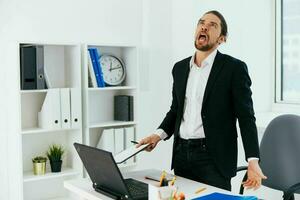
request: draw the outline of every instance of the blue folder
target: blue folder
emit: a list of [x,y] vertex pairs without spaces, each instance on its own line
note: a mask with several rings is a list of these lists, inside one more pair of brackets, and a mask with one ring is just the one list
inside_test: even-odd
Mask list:
[[258,200],[258,198],[254,196],[238,196],[225,194],[219,193],[215,192],[217,193],[213,193],[205,196],[195,198],[192,200]]

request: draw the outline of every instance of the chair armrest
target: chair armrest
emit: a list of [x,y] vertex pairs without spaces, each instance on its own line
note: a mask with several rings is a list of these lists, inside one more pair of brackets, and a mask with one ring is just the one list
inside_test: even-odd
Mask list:
[[[241,194],[242,195],[244,191],[244,188],[242,183],[246,181],[248,177],[247,178],[247,173],[245,173],[244,178],[243,176],[242,182],[240,186],[240,189],[239,194]],[[248,167],[246,166],[239,166],[241,167],[237,167],[236,173],[237,172],[243,171],[248,169]]]
[[294,193],[298,190],[300,189],[300,183],[296,183],[298,184],[295,184],[290,187],[285,191],[284,192],[283,199],[285,200],[289,200],[293,198],[294,197]]

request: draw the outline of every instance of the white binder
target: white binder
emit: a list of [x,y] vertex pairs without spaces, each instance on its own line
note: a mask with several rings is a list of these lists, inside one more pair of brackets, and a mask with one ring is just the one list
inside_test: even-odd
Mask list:
[[60,93],[59,89],[49,89],[47,93],[40,112],[38,112],[38,125],[40,128],[49,129],[59,129],[61,128],[61,124],[60,105]]
[[114,129],[104,129],[101,134],[97,145],[96,147],[100,149],[108,151],[112,153],[113,154],[115,154],[114,137]]
[[93,88],[97,88],[98,87],[97,84],[95,72],[93,66],[91,57],[89,51],[88,52],[88,72],[91,79],[92,86]]
[[81,92],[79,88],[71,88],[70,90],[70,94],[71,100],[70,98],[71,106],[71,128],[78,129],[81,127],[81,120],[82,122],[81,115]]
[[[124,127],[125,137],[125,149],[127,149],[134,145],[134,144],[131,143],[131,141],[135,141],[135,128],[133,127],[126,127],[125,129]],[[134,157],[126,161],[126,164],[133,164],[135,162],[135,158]]]
[[61,88],[60,91],[60,95],[61,113],[61,126],[64,130],[65,129],[71,128],[70,118],[70,89],[68,88]]
[[124,141],[124,128],[117,128],[115,129],[114,130],[115,146],[115,154],[117,154],[124,150],[125,149],[124,146],[125,146]]

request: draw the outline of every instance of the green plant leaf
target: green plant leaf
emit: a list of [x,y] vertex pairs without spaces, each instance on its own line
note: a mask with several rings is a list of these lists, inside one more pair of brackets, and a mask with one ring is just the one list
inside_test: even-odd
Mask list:
[[47,151],[47,156],[51,163],[52,162],[59,161],[61,160],[64,153],[64,149],[63,149],[62,145],[54,144],[50,146],[48,152]]
[[40,163],[48,161],[47,160],[47,158],[43,156],[37,156],[33,158],[32,161],[34,163]]

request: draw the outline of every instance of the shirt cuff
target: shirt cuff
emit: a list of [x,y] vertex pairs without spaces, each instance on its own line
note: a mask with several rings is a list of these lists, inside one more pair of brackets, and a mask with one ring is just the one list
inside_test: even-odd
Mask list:
[[164,130],[162,129],[157,129],[154,134],[158,135],[161,139],[162,140],[163,140],[168,137],[168,136]]
[[255,157],[249,157],[247,160],[248,162],[252,160],[259,160],[259,158]]

